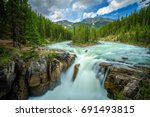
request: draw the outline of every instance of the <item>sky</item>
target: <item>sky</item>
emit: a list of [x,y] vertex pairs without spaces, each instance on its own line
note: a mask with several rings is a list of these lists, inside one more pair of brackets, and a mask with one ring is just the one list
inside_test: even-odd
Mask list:
[[[67,20],[73,22],[77,22],[81,21],[86,18],[103,17],[107,18],[116,19],[120,17],[129,15],[130,14],[136,10],[136,11],[145,6],[145,4],[144,3],[150,2],[150,0],[29,0],[29,4],[32,6],[33,10],[34,10],[40,13],[54,22],[62,20]],[[139,1],[141,1],[145,1],[142,3]]]

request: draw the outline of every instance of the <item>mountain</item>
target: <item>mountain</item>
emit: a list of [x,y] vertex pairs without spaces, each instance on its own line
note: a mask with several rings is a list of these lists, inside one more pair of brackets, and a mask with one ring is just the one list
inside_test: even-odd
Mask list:
[[98,28],[104,25],[113,21],[112,19],[98,17],[96,18],[89,18],[82,20],[83,21],[73,23],[66,20],[64,20],[56,22],[58,24],[62,25],[66,27],[78,26],[83,24],[89,26],[89,27],[93,27]]
[[56,22],[58,24],[63,26],[68,27],[72,26],[74,23],[70,22],[67,20],[64,20]]
[[112,19],[104,18],[99,17],[101,18],[96,17],[98,18],[89,18],[85,19],[80,22],[75,23],[73,24],[77,26],[78,25],[84,24],[89,26],[92,27],[98,28],[104,25],[113,21]]

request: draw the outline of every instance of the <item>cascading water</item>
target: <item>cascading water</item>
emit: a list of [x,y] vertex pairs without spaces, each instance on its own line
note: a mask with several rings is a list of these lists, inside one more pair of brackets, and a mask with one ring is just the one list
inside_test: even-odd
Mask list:
[[[77,57],[73,65],[66,71],[61,74],[61,85],[57,86],[54,90],[50,91],[48,91],[45,95],[38,97],[33,97],[29,99],[81,99],[93,99],[97,100],[108,99],[106,90],[104,88],[104,82],[109,69],[100,68],[99,63],[103,62],[107,62],[111,60],[117,62],[121,61],[123,56],[128,57],[128,60],[124,64],[128,64],[132,65],[140,63],[146,64],[150,64],[149,62],[150,60],[150,55],[146,54],[149,50],[145,48],[141,48],[136,46],[132,46],[123,44],[111,43],[109,42],[93,46],[83,48],[74,46],[74,47],[70,46],[69,42],[62,42],[64,43],[59,43],[48,46],[48,48],[53,49],[60,49],[65,50],[71,53],[76,53]],[[80,64],[79,70],[74,82],[72,81],[74,69],[75,64]]]

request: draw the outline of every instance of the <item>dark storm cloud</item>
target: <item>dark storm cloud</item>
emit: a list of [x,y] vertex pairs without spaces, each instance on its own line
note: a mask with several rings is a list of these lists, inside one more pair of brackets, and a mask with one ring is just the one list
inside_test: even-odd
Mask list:
[[61,9],[67,7],[68,7],[68,6],[71,2],[71,0],[29,0],[29,4],[31,4],[32,8],[37,11],[45,15],[49,15],[49,11],[50,13],[49,9],[53,7],[54,8],[59,9],[57,8]]

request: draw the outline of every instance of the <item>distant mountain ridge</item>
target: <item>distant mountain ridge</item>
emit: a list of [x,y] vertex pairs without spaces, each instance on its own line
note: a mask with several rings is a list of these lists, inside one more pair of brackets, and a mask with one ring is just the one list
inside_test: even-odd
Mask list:
[[78,23],[80,23],[91,24],[99,22],[103,23],[104,22],[111,22],[113,20],[106,18],[88,18],[86,19],[85,19]]
[[73,25],[74,23],[67,20],[62,20],[55,23],[57,23],[57,24],[68,27]]
[[78,26],[83,24],[88,26],[98,28],[104,25],[113,21],[112,19],[104,18],[99,17],[101,18],[96,17],[98,18],[88,18],[83,20],[79,22],[76,22],[74,23],[67,20],[64,20],[56,22],[57,24],[67,27]]

